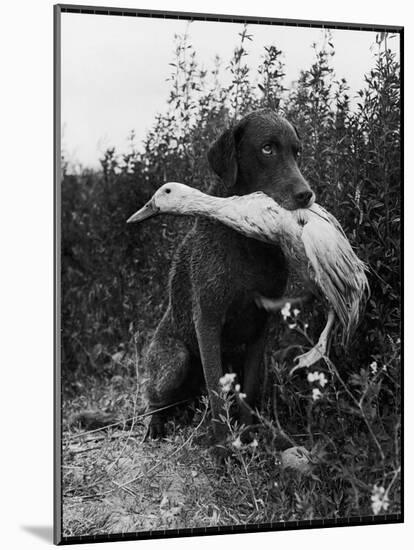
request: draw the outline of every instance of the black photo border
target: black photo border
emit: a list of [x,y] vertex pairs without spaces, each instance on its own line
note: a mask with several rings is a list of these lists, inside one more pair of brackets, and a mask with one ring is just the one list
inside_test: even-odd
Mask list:
[[401,482],[402,492],[401,513],[376,516],[355,516],[344,518],[308,520],[215,527],[145,531],[111,534],[72,536],[62,536],[62,481],[61,454],[62,437],[61,426],[62,412],[61,343],[60,273],[61,265],[61,73],[61,13],[72,13],[109,16],[140,17],[230,23],[241,23],[297,27],[388,32],[399,34],[400,44],[401,78],[401,104],[400,109],[401,131],[401,188],[402,207],[400,240],[401,244],[401,263],[400,267],[401,287],[401,343],[402,408],[404,412],[404,287],[403,283],[404,263],[404,184],[404,27],[378,24],[367,24],[259,17],[140,9],[64,4],[55,4],[53,8],[54,32],[54,107],[53,133],[54,137],[54,274],[54,540],[54,544],[58,545],[139,540],[224,534],[310,529],[347,526],[392,524],[404,522],[404,415],[402,415],[401,436],[402,460]]

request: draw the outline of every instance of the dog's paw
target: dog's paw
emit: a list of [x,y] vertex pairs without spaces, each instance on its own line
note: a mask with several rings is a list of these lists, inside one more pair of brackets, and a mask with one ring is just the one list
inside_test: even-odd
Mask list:
[[144,439],[144,441],[148,439],[160,439],[166,436],[166,432],[165,423],[165,419],[162,415],[154,414],[151,418],[148,425]]

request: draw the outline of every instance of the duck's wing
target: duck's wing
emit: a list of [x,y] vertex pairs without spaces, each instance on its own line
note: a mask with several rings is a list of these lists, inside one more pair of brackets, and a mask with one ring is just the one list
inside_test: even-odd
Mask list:
[[337,219],[333,215],[320,205],[315,202],[308,210],[333,226],[346,238],[347,238],[345,233],[341,225]]
[[358,324],[359,316],[362,307],[369,295],[369,287],[366,275],[367,268],[364,262],[358,258],[338,221],[324,209],[317,204],[308,223],[305,227],[302,236],[307,255],[313,267],[316,281],[334,309],[344,329],[344,339],[346,340]]

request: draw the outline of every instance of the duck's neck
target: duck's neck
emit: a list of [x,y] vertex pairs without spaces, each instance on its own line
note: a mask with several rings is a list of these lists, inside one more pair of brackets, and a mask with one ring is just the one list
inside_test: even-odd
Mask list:
[[214,197],[197,190],[193,190],[191,194],[179,205],[175,207],[175,214],[182,215],[200,216],[220,220],[221,217],[220,212],[225,205],[228,199],[218,197]]

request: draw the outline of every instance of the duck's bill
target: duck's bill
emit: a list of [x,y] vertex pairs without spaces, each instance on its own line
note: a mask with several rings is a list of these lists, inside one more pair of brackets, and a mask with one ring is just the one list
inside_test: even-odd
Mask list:
[[127,223],[140,222],[144,220],[154,216],[158,214],[159,210],[154,204],[153,201],[149,201],[140,209],[131,216],[127,221]]

